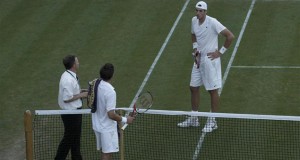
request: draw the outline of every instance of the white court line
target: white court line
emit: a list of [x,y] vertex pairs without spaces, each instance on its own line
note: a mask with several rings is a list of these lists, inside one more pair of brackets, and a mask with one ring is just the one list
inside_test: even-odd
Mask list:
[[184,5],[176,20],[173,25],[170,31],[161,48],[156,57],[149,70],[140,87],[131,103],[129,107],[129,108],[133,108],[133,106],[135,103],[137,98],[141,93],[149,78],[153,70],[162,54],[172,35],[175,29],[178,24],[178,23],[182,16],[187,6],[190,1],[191,0],[187,0]]
[[252,0],[252,2],[247,14],[247,15],[242,28],[239,35],[238,39],[233,51],[232,55],[225,71],[224,74],[222,82],[222,88],[219,89],[219,95],[221,95],[222,91],[226,81],[231,67],[236,54],[240,43],[244,33],[246,27],[251,14],[255,3],[256,1],[257,0]]
[[233,68],[238,68],[253,69],[300,69],[300,66],[230,66]]
[[[218,92],[220,96],[222,92],[222,89],[224,85],[228,76],[229,72],[238,49],[240,43],[244,33],[246,27],[251,14],[256,0],[252,0],[252,1],[251,5],[249,9],[243,25],[241,30],[236,44],[233,51],[232,55],[228,64],[225,72],[224,75],[222,83],[222,88],[221,87]],[[195,160],[197,159],[201,149],[206,133],[202,132],[202,134],[199,139],[197,146],[195,150],[195,152],[193,156],[193,160]]]

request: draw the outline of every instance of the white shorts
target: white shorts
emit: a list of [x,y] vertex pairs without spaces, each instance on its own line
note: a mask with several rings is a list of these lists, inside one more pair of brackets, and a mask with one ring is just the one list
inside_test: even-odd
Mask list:
[[105,153],[109,153],[118,152],[119,150],[119,144],[118,135],[117,131],[114,131],[101,133],[94,130],[96,136],[97,150],[100,150],[102,147],[102,152]]
[[198,87],[204,85],[205,89],[209,91],[209,90],[213,90],[218,89],[222,87],[221,69],[221,65],[220,58],[214,59],[216,60],[211,60],[206,56],[205,55],[204,60],[201,60],[200,66],[199,68],[194,64],[192,69],[190,85],[192,87]]

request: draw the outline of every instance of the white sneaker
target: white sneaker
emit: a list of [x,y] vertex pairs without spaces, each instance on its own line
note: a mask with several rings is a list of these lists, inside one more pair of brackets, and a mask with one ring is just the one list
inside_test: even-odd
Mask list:
[[198,117],[189,117],[184,121],[182,122],[177,124],[178,127],[190,127],[190,126],[194,127],[198,127],[199,126],[199,122]]
[[218,128],[217,123],[214,119],[210,119],[208,118],[207,122],[203,129],[202,128],[202,132],[206,132],[207,133],[211,132],[216,129]]

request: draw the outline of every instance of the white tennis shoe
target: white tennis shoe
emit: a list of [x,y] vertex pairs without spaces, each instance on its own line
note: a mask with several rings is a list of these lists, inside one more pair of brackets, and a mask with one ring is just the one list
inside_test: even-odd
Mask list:
[[213,131],[214,130],[218,128],[217,123],[215,119],[216,118],[209,117],[206,124],[202,130],[202,132],[204,132],[208,133]]
[[177,124],[178,127],[184,127],[182,128],[187,127],[193,126],[191,127],[196,127],[200,126],[199,123],[198,117],[189,117],[184,121],[182,122]]

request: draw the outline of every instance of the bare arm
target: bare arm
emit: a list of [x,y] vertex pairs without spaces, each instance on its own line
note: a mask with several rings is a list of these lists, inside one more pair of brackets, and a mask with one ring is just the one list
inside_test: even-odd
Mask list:
[[191,34],[192,43],[196,42],[196,38],[195,34]]
[[233,34],[230,30],[226,29],[224,29],[220,34],[224,36],[226,39],[223,46],[226,48],[229,48],[234,38],[235,38]]
[[224,36],[226,39],[224,43],[224,44],[220,50],[217,50],[213,52],[211,52],[207,54],[210,59],[212,59],[212,60],[217,58],[221,56],[222,55],[221,51],[222,52],[221,50],[223,50],[223,53],[229,48],[234,38],[234,37],[233,33],[226,28],[227,29],[225,29],[219,33]]
[[[191,34],[191,38],[192,42],[193,43],[197,42],[195,34]],[[194,48],[193,46],[193,53],[196,53],[197,52],[197,48]]]
[[[108,117],[113,120],[119,122],[123,121],[122,120],[122,117],[120,115],[116,114],[114,110],[110,110],[112,111],[108,111]],[[133,122],[134,118],[135,117],[127,116],[127,122],[125,123],[131,124]]]

